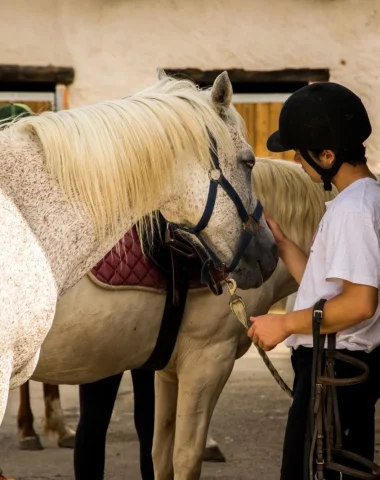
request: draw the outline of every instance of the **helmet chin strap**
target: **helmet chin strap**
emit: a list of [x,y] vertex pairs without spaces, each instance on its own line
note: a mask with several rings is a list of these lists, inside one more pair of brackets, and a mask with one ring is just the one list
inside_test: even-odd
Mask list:
[[325,192],[326,191],[332,191],[332,180],[339,170],[343,162],[337,158],[336,158],[334,163],[330,169],[323,168],[314,161],[307,150],[299,150],[302,156],[313,169],[320,175],[323,182]]

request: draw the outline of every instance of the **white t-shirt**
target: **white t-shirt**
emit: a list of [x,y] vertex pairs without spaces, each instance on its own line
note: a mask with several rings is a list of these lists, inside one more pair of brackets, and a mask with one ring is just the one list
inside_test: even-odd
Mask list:
[[[372,286],[380,289],[380,183],[370,178],[365,178],[356,181],[337,195],[332,201],[326,203],[327,210],[319,225],[310,250],[310,256],[297,295],[294,310],[299,310],[311,307],[321,298],[330,299],[342,292],[343,279],[354,283]],[[337,349],[364,350],[368,352],[380,345],[380,302],[375,314],[372,318],[336,334]],[[300,346],[313,347],[312,335],[292,335],[284,342],[287,346],[296,348]]]

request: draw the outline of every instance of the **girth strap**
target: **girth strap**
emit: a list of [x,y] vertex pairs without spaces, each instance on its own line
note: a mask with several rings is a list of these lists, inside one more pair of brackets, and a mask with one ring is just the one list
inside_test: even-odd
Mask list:
[[160,328],[156,344],[149,358],[140,368],[155,371],[164,369],[170,359],[174,349],[181,324],[186,303],[189,285],[189,280],[188,271],[185,264],[185,258],[171,251],[172,265],[172,272],[167,275],[167,289],[166,300]]

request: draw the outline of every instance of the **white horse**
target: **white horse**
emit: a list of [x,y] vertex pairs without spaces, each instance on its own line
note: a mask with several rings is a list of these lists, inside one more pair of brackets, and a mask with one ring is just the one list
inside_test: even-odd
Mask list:
[[[174,352],[167,367],[156,375],[156,413],[154,446],[153,453],[156,479],[199,479],[202,459],[209,424],[214,407],[234,365],[234,361],[246,352],[251,344],[246,332],[231,312],[228,305],[229,295],[226,291],[218,299],[206,289],[189,291],[183,320]],[[121,290],[102,289],[86,275],[59,300],[54,323],[43,345],[39,362],[32,378],[38,381],[54,384],[74,384],[92,382],[142,365],[149,356],[156,342],[165,300],[165,295],[137,289]],[[287,162],[258,159],[252,175],[254,190],[271,216],[279,221],[284,230],[307,252],[316,226],[324,212],[324,201],[336,194],[325,193],[320,185],[314,184],[299,167]],[[294,292],[298,286],[280,261],[274,273],[259,289],[240,292],[250,315],[264,314],[276,302]]]
[[[232,88],[225,72],[215,82],[211,91],[199,91],[192,82],[163,78],[152,87],[122,100],[116,100],[76,109],[24,118],[6,127],[0,134],[0,271],[0,322],[1,342],[0,365],[0,424],[5,411],[9,388],[15,388],[31,377],[37,364],[41,346],[52,325],[58,298],[81,279],[117,242],[132,225],[145,216],[153,218],[152,212],[160,210],[168,221],[187,227],[196,224],[204,211],[211,179],[221,173],[215,170],[215,144],[221,170],[233,186],[247,211],[252,212],[257,206],[250,183],[253,153],[243,136],[241,120],[231,104]],[[217,200],[211,217],[200,238],[227,266],[233,261],[245,228],[236,212],[236,208],[225,190],[218,188]],[[257,286],[272,274],[278,260],[274,239],[262,216],[260,220],[260,228],[248,245],[236,268],[235,278],[242,289]]]

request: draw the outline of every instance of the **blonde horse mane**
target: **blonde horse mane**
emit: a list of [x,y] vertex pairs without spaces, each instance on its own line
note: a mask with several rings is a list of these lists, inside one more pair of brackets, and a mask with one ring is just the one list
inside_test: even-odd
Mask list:
[[45,165],[48,171],[58,182],[66,198],[75,205],[79,204],[91,213],[99,238],[108,233],[114,233],[121,227],[130,228],[133,221],[144,216],[151,223],[155,214],[150,212],[158,208],[158,199],[163,199],[176,176],[181,174],[181,169],[186,167],[191,154],[194,159],[208,168],[211,162],[210,153],[210,135],[215,139],[219,151],[231,159],[233,154],[233,144],[226,125],[212,107],[207,94],[199,90],[192,82],[165,77],[151,87],[126,98],[59,112],[46,112],[11,123],[1,134],[10,136],[31,132],[37,136],[43,148]]
[[256,194],[262,203],[266,212],[277,221],[287,235],[291,236],[306,253],[319,222],[325,211],[325,202],[331,200],[338,194],[334,186],[332,192],[325,192],[322,185],[313,182],[310,178],[298,165],[282,160],[272,160],[264,158],[257,158],[252,174],[252,183]]

